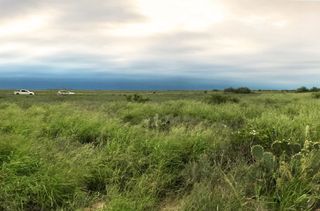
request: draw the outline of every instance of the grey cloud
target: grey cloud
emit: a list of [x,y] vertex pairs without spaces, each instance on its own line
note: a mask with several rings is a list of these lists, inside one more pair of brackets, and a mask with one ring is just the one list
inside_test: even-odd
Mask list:
[[0,0],[0,11],[1,9],[0,18],[0,23],[2,19],[3,20],[9,20],[16,17],[17,16],[22,16],[30,12],[37,10],[39,10],[41,5],[41,1],[37,0]]
[[[46,71],[55,74],[65,74],[76,73],[80,76],[98,74],[107,76],[113,73],[122,75],[175,77],[180,78],[186,77],[207,80],[233,81],[277,84],[286,83],[298,84],[301,79],[310,82],[320,75],[317,71],[320,66],[320,39],[320,30],[316,27],[320,18],[320,3],[308,3],[286,0],[221,0],[232,15],[223,22],[218,24],[214,24],[207,31],[189,31],[179,30],[154,34],[142,37],[128,36],[124,37],[100,33],[95,29],[116,25],[121,28],[124,23],[140,23],[146,21],[130,0],[82,0],[66,1],[58,0],[54,1],[26,0],[0,0],[0,7],[6,12],[0,13],[0,19],[21,16],[30,12],[43,11],[58,11],[58,17],[49,25],[47,34],[32,34],[20,35],[0,39],[0,43],[12,42],[26,44],[31,47],[57,47],[58,51],[32,60],[33,65],[38,65],[37,72]],[[15,52],[1,53],[0,57],[10,60],[10,57],[27,57],[17,50]],[[15,64],[21,68],[11,69],[6,66],[0,66],[0,72],[8,74],[4,69],[19,72],[24,68],[22,64]],[[284,28],[277,28],[272,24],[286,20],[288,25]],[[122,52],[120,48],[132,46],[132,52]],[[35,71],[31,68],[25,67],[27,71]],[[263,17],[256,19],[255,16]],[[243,40],[243,46],[240,45]]]
[[127,0],[121,0],[115,1],[109,0],[105,1],[99,0],[92,1],[82,0],[78,0],[71,3],[61,3],[56,7],[60,7],[65,13],[65,21],[74,21],[85,22],[89,20],[94,21],[112,21],[116,22],[129,21],[135,20],[142,18],[135,9],[133,5]]
[[89,0],[49,0],[45,1],[39,0],[0,0],[0,5],[1,11],[0,18],[4,19],[8,19],[13,18],[16,16],[23,17],[23,15],[33,12],[45,12],[58,11],[60,16],[59,19],[59,24],[77,24],[75,23],[82,24],[89,22],[91,23],[102,22],[110,23],[115,22],[127,22],[139,20],[144,18],[138,13],[133,5],[130,0]]

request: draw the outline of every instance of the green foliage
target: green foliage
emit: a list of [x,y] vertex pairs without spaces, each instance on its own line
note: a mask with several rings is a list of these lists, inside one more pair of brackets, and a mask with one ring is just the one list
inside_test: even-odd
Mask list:
[[312,93],[311,97],[312,95],[312,98],[316,99],[320,99],[320,93]]
[[130,95],[126,96],[127,101],[129,102],[144,103],[148,101],[150,101],[150,99],[142,96],[138,94],[133,94],[135,95]]
[[240,101],[239,99],[231,96],[224,95],[218,94],[213,94],[215,95],[210,95],[210,97],[208,97],[205,99],[205,103],[206,102],[210,104],[221,104],[230,102],[231,103],[239,103]]
[[13,155],[13,154],[15,150],[15,149],[12,145],[5,143],[0,142],[0,165],[2,165],[4,163],[9,161]]
[[296,92],[299,93],[309,92],[309,89],[307,87],[303,86],[298,88],[297,88]]
[[278,141],[277,141],[273,143],[272,142],[271,148],[273,152],[274,154],[275,152],[275,155],[279,156],[281,155],[283,151],[282,142]]
[[100,167],[96,167],[98,168],[92,170],[89,174],[84,176],[83,178],[83,182],[85,187],[85,190],[90,193],[95,193],[95,192],[103,194],[105,194],[107,193],[108,185],[107,183],[111,173],[107,172],[106,171],[103,167],[103,169],[100,169]]
[[260,165],[264,167],[270,172],[274,169],[275,165],[275,159],[274,155],[270,152],[265,152],[263,147],[259,145],[256,145],[252,147],[251,150],[252,155],[257,162],[259,162]]
[[[216,94],[211,103],[202,100],[211,96],[201,91],[143,92],[137,93],[144,98],[150,98],[153,103],[136,103],[133,92],[85,92],[76,96],[60,98],[49,92],[41,92],[33,98],[20,96],[10,96],[0,90],[0,210],[93,210],[99,207],[103,210],[314,210],[319,207],[320,159],[319,155],[320,143],[319,101],[310,99],[310,95],[300,95],[292,93],[275,93],[262,91],[256,95],[236,95],[240,102],[235,102],[232,94]],[[133,96],[129,103],[123,95]]]
[[312,98],[318,99],[319,97],[320,99],[320,97],[319,93],[316,93],[320,91],[320,88],[316,87],[313,87],[309,89],[307,87],[303,86],[299,88],[295,91],[298,93],[301,93],[312,92],[312,96],[311,94]]
[[233,88],[232,87],[224,89],[225,94],[226,93],[230,93],[243,94],[248,94],[252,93],[251,89],[250,89],[247,87]]
[[259,161],[263,160],[264,154],[264,149],[263,147],[259,145],[256,145],[252,147],[251,150],[252,156],[256,159],[254,160]]
[[296,143],[291,143],[293,144],[289,144],[289,147],[291,154],[296,154],[300,152],[302,148],[301,149],[301,145]]
[[300,144],[296,143],[288,143],[290,142],[283,140],[285,141],[274,141],[276,142],[272,143],[271,148],[273,152],[275,155],[279,156],[283,154],[287,154],[285,155],[290,156],[298,153],[301,152],[302,148]]
[[320,91],[320,88],[316,87],[312,87],[309,91],[312,92],[316,92]]
[[275,159],[274,155],[270,152],[264,152],[263,154],[263,158],[262,160],[265,167],[270,171],[272,171],[274,169],[275,165]]

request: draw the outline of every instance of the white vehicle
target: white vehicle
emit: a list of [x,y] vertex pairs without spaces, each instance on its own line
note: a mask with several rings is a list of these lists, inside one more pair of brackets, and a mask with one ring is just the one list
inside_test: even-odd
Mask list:
[[59,90],[57,94],[58,95],[75,95],[75,93],[67,90]]
[[35,93],[25,89],[20,89],[22,90],[15,91],[14,94],[17,95],[35,95]]

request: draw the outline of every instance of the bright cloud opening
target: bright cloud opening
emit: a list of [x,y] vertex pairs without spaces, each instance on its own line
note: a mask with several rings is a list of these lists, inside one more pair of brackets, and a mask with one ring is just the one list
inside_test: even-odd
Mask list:
[[227,12],[223,6],[219,1],[211,0],[160,0],[137,0],[137,6],[138,10],[146,19],[145,21],[112,28],[113,34],[121,36],[147,36],[158,33],[166,33],[172,31],[186,30],[187,31],[202,31],[207,29],[215,24],[223,22],[227,16]]
[[0,22],[0,37],[8,36],[21,35],[34,31],[39,29],[48,23],[49,19],[49,16],[45,15],[30,15],[26,17],[21,17],[14,20],[8,21],[7,21],[3,23]]

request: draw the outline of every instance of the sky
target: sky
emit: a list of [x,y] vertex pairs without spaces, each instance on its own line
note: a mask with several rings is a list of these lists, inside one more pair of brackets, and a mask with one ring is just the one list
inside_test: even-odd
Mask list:
[[320,0],[111,0],[0,0],[0,88],[32,88],[43,89],[47,88],[124,89],[212,89],[233,86],[248,86],[254,88],[278,89],[295,88],[299,86],[320,86]]

